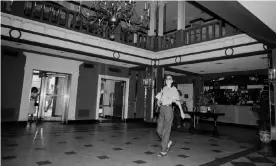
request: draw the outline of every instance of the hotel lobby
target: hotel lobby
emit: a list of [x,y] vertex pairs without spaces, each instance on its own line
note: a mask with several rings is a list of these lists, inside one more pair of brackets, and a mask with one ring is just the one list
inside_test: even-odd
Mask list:
[[[276,23],[275,1],[135,1],[128,1],[1,1],[1,165],[6,166],[64,166],[189,166],[276,166],[276,161],[276,116],[275,112],[276,84]],[[175,108],[171,136],[173,143],[166,156],[159,157],[161,141],[156,133],[158,114],[156,95],[164,86],[167,74],[173,77],[174,85],[178,90],[185,118],[180,121]]]

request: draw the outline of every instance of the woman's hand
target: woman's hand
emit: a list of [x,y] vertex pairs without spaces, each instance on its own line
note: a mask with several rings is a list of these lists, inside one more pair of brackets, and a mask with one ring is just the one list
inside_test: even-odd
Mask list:
[[185,118],[185,114],[184,113],[181,105],[179,101],[176,101],[176,103],[178,106],[180,110],[182,120],[183,119]]
[[159,105],[160,107],[162,103],[159,99],[157,102],[158,107]]

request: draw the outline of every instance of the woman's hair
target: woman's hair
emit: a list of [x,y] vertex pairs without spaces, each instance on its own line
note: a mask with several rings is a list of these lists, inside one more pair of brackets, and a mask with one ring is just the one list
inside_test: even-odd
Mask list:
[[38,88],[34,87],[31,88],[31,93],[37,93],[38,92]]
[[177,85],[175,81],[171,83],[173,84],[170,86],[175,87],[177,88]]

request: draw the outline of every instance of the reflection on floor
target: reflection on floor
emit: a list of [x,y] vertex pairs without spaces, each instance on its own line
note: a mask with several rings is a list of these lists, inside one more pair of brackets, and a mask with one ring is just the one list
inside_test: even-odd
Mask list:
[[261,148],[258,146],[258,138],[254,129],[220,126],[221,137],[213,137],[211,132],[207,132],[189,133],[187,128],[183,128],[179,130],[174,129],[172,132],[172,140],[175,142],[168,155],[162,158],[156,157],[160,150],[159,141],[155,132],[155,127],[144,124],[127,123],[105,123],[85,125],[63,125],[53,122],[46,122],[37,126],[34,124],[22,127],[6,125],[2,125],[2,139],[1,143],[2,157],[1,162],[2,166],[35,166],[39,165],[62,166],[134,166],[138,165],[145,166],[196,166],[200,165],[207,166],[214,166],[218,165],[229,166],[253,166],[264,165],[269,166],[275,165],[276,161],[276,157],[269,148]]

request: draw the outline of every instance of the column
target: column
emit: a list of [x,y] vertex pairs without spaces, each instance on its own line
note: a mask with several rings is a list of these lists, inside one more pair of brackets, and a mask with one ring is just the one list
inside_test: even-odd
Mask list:
[[156,22],[156,14],[157,2],[155,1],[151,1],[150,4],[150,23],[149,28],[150,28],[148,32],[148,35],[151,36],[155,36]]
[[204,86],[203,88],[204,84],[204,79],[203,81],[202,77],[196,76],[198,77],[194,77],[193,84],[194,92],[194,96],[193,94],[194,98],[194,107],[196,107],[196,105],[200,96],[200,95],[204,90]]
[[164,22],[165,16],[165,12],[164,8],[165,10],[165,5],[166,5],[164,1],[160,1],[162,2],[159,2],[159,10],[158,15],[159,19],[157,20],[159,20],[158,25],[158,36],[163,36],[164,30]]
[[178,0],[178,6],[177,23],[177,28],[178,32],[177,30],[176,40],[176,44],[177,46],[181,46],[184,41],[184,34],[183,30],[185,29],[185,3],[187,2],[180,0]]
[[153,96],[154,98],[152,114],[153,122],[157,122],[157,118],[158,118],[156,113],[156,109],[157,105],[155,97],[157,93],[159,93],[164,86],[164,68],[159,67],[158,65],[157,68],[155,70],[155,86],[153,92],[154,93]]
[[155,70],[157,70],[156,75],[156,91],[157,93],[160,92],[164,85],[164,68],[159,67]]
[[177,24],[177,30],[185,29],[185,3],[187,2],[180,0],[178,0],[178,9]]
[[[269,79],[269,86],[270,100],[271,122],[271,135],[273,143],[274,144],[276,144],[276,121],[275,123],[276,117],[276,109],[275,105],[276,97],[276,85],[275,81],[273,84]],[[276,48],[275,48],[270,52],[268,54],[268,69],[271,70],[276,70]],[[274,77],[276,77],[275,75]]]

